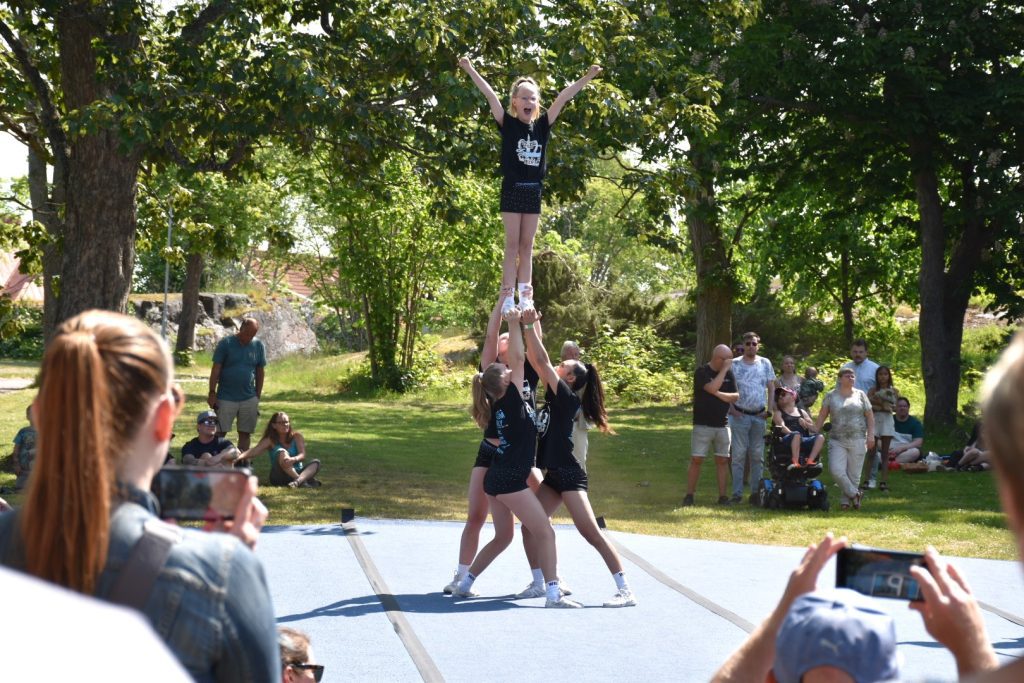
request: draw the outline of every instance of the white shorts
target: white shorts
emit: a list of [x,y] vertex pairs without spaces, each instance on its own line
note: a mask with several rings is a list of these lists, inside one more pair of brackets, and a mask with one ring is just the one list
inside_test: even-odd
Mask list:
[[259,397],[255,397],[241,402],[218,399],[217,413],[220,431],[226,434],[230,432],[232,424],[237,416],[238,424],[238,432],[252,434],[256,429],[259,416]]
[[693,425],[691,440],[691,454],[695,457],[706,457],[709,447],[713,447],[715,457],[729,457],[730,451],[731,433],[728,426],[719,428],[702,425]]

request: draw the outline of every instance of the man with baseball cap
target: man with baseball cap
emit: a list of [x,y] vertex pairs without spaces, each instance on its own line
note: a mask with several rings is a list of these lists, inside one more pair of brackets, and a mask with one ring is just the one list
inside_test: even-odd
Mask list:
[[216,412],[212,410],[206,410],[199,413],[197,420],[197,436],[185,444],[182,448],[182,465],[217,467],[230,467],[238,456],[239,452],[230,440],[217,435],[218,427],[218,418]]

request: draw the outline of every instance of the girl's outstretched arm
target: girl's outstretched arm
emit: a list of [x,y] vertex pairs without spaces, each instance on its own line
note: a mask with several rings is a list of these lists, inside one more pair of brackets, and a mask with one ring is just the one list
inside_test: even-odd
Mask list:
[[564,106],[588,83],[602,71],[601,67],[597,65],[592,65],[584,76],[579,79],[560,92],[548,109],[547,113],[549,124],[553,124],[559,115]]
[[550,358],[542,343],[538,328],[540,316],[535,309],[528,309],[521,315],[525,330],[524,334],[526,345],[526,357],[546,386],[553,391],[557,391],[559,377],[555,369],[551,364]]
[[504,113],[504,109],[499,98],[487,81],[476,71],[468,57],[462,57],[459,61],[459,66],[469,75],[476,86],[484,95],[490,107],[492,115],[495,119],[499,126],[503,123]]
[[511,381],[517,389],[522,387],[524,376],[524,365],[525,357],[524,344],[520,322],[521,311],[517,307],[510,310],[505,316],[509,329],[509,343],[507,355],[508,365],[511,375]]
[[498,341],[499,331],[501,324],[501,309],[504,298],[508,294],[504,291],[500,291],[497,302],[492,310],[486,331],[485,338],[481,351],[481,370],[485,370],[490,365],[495,362],[498,354]]

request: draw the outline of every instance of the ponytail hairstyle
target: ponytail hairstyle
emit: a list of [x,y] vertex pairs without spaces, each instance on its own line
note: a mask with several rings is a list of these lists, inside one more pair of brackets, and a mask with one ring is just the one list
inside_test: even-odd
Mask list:
[[169,388],[172,382],[171,359],[159,336],[138,320],[116,313],[91,309],[63,323],[47,347],[42,364],[40,389],[36,401],[37,457],[32,483],[19,521],[27,573],[85,594],[93,594],[107,558],[111,509],[114,501],[118,466],[124,457],[146,457],[127,453],[128,446],[147,417],[155,399]]
[[491,404],[502,392],[501,379],[505,371],[505,366],[500,363],[492,363],[485,370],[474,375],[472,383],[472,395],[473,401],[471,409],[471,413],[474,420],[481,429],[485,429],[490,421],[492,409]]
[[585,378],[581,379],[581,373],[577,374],[574,389],[582,390],[581,399],[581,410],[586,419],[594,424],[603,432],[609,434],[615,434],[614,430],[609,426],[605,404],[603,385],[596,366],[590,363],[579,363],[575,365],[575,374],[580,370],[584,370]]

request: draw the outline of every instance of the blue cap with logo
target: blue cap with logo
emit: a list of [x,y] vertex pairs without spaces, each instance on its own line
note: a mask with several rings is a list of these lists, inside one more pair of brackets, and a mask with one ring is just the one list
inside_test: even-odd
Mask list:
[[818,667],[835,667],[845,672],[858,683],[899,680],[899,659],[894,622],[890,615],[878,609],[871,599],[849,589],[836,589],[805,594],[795,600],[784,620],[776,639],[776,653],[773,671],[779,683],[798,683],[807,672]]

